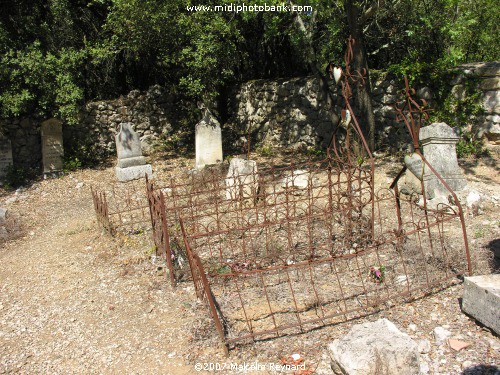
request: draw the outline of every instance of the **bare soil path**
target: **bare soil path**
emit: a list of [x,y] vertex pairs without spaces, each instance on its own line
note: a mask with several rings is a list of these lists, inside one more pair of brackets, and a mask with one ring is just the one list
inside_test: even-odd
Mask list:
[[53,181],[44,181],[29,189],[16,195],[17,201],[8,206],[24,228],[25,235],[6,244],[0,251],[0,373],[18,372],[25,373],[149,373],[190,374],[193,367],[187,368],[183,359],[177,358],[174,348],[183,345],[187,348],[186,335],[181,333],[182,298],[172,298],[173,292],[166,288],[163,277],[146,264],[138,264],[143,260],[140,254],[135,254],[130,246],[118,246],[113,239],[99,233],[94,221],[94,213],[86,176],[94,174],[104,174],[108,179],[107,172],[79,172],[73,176]]

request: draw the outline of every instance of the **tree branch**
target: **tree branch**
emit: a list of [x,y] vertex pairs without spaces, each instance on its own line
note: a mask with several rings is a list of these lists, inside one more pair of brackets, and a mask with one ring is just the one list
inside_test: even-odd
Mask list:
[[369,8],[364,11],[363,14],[359,17],[358,22],[362,25],[370,18],[374,16],[379,10],[379,9],[385,5],[385,0],[377,0],[376,2],[372,4]]

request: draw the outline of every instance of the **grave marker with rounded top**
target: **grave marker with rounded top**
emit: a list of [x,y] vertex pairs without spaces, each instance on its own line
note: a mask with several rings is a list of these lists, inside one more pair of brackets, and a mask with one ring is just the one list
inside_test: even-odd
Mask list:
[[212,115],[208,109],[206,109],[203,119],[195,126],[195,147],[196,157],[195,166],[197,169],[201,169],[206,165],[211,165],[223,162],[221,127],[219,123]]
[[44,178],[58,177],[63,171],[63,159],[64,153],[62,131],[62,121],[52,118],[41,123],[42,154],[43,169]]

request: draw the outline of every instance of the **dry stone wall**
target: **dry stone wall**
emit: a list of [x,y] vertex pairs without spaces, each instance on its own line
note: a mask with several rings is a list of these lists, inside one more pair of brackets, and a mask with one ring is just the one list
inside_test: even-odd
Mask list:
[[338,122],[338,118],[329,108],[325,108],[319,98],[321,94],[319,80],[315,78],[305,77],[306,78],[283,79],[274,81],[266,80],[257,80],[248,82],[239,86],[231,96],[233,99],[230,104],[230,119],[226,126],[231,127],[243,137],[242,141],[249,134],[258,142],[269,142],[276,145],[296,147],[325,147],[330,142],[334,125]]
[[[328,108],[324,108],[318,99],[319,91],[319,83],[315,76],[283,80],[258,80],[245,83],[236,89],[230,109],[230,119],[228,124],[236,128],[240,134],[255,133],[257,141],[271,141],[277,145],[297,147],[325,147],[331,137],[332,130],[339,118]],[[459,100],[468,94],[464,85],[468,81],[473,81],[480,93],[480,99],[484,113],[473,120],[473,132],[493,144],[500,144],[500,62],[489,62],[464,65],[456,68],[453,79],[450,83],[451,92]],[[406,127],[396,122],[395,102],[402,98],[403,84],[402,80],[383,72],[371,71],[372,95],[376,125],[377,149],[406,150],[411,142]],[[432,109],[434,97],[431,89],[427,87],[417,87],[416,96],[427,101]],[[332,111],[339,114],[341,108],[340,89],[330,86],[336,107]]]
[[146,92],[134,90],[127,95],[115,100],[91,102],[86,105],[85,109],[82,113],[79,125],[67,127],[65,140],[71,146],[76,140],[86,138],[88,142],[94,144],[99,151],[108,154],[116,154],[115,137],[119,129],[119,124],[123,122],[130,122],[139,136],[143,151],[148,152],[153,144],[162,136],[166,136],[173,130],[169,118],[172,110],[170,101],[167,95],[160,86],[153,86]]
[[[240,134],[250,131],[258,141],[269,141],[276,145],[300,148],[323,148],[329,145],[333,131],[339,120],[338,115],[342,108],[342,99],[340,95],[340,86],[336,87],[330,84],[334,107],[326,109],[318,98],[321,94],[319,90],[319,80],[314,77],[305,77],[292,79],[271,81],[267,80],[256,80],[241,85],[233,96],[234,100],[231,106],[229,124],[237,129]],[[410,142],[404,127],[396,123],[394,105],[400,88],[395,80],[385,74],[374,73],[373,93],[374,109],[377,125],[378,137],[381,141],[379,147],[391,145],[402,149]]]
[[466,83],[472,79],[478,81],[478,87],[481,93],[481,102],[484,113],[480,115],[475,124],[475,130],[479,136],[487,139],[491,144],[500,145],[500,62],[488,62],[486,63],[473,63],[463,65],[457,68],[457,74],[453,82],[453,92],[456,98],[463,98],[466,94]]

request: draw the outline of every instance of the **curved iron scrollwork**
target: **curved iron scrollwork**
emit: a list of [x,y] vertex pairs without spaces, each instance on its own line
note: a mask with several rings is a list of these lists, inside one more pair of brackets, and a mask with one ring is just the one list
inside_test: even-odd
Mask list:
[[397,113],[396,116],[396,121],[400,123],[403,122],[406,126],[409,132],[413,142],[413,146],[416,151],[420,149],[419,144],[419,133],[423,122],[429,119],[427,104],[426,100],[420,99],[420,104],[411,96],[415,95],[415,90],[409,87],[408,79],[405,75],[404,79],[405,81],[405,88],[403,92],[405,99],[395,104],[394,107]]

